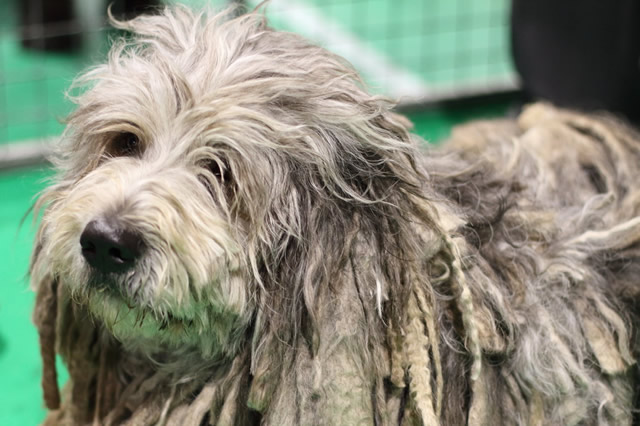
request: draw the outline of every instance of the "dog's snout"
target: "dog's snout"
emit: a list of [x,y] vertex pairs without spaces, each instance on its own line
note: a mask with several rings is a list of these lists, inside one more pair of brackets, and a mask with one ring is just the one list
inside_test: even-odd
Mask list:
[[83,256],[90,265],[97,270],[104,273],[113,273],[124,272],[133,266],[140,255],[143,247],[142,241],[140,235],[132,231],[125,226],[116,221],[102,218],[90,221],[85,228],[80,238],[80,243]]

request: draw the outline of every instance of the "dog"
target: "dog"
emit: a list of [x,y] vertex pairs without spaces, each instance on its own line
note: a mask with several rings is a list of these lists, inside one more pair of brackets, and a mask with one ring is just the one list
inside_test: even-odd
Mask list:
[[[53,184],[40,195],[34,210],[43,212],[35,242],[30,272],[37,295],[34,319],[39,331],[43,364],[43,394],[49,412],[44,424],[211,425],[518,425],[632,424],[635,406],[640,238],[640,138],[634,130],[612,117],[576,113],[541,104],[531,105],[517,118],[477,122],[457,128],[444,146],[430,147],[411,133],[409,121],[393,111],[393,101],[370,94],[347,61],[292,34],[269,29],[260,11],[234,17],[234,12],[208,14],[177,7],[113,24],[128,34],[114,41],[107,61],[78,77],[70,92],[76,104],[53,160],[58,171]],[[71,377],[60,393],[56,383],[55,354],[61,354]]]

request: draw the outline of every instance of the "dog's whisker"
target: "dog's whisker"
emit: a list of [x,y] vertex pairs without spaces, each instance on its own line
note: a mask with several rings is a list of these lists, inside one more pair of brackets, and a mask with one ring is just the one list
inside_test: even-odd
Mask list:
[[119,318],[121,311],[120,309],[117,309],[116,314],[114,320],[114,325],[117,325],[118,323]]
[[164,330],[168,328],[169,322],[167,320],[163,319],[160,323],[159,330]]

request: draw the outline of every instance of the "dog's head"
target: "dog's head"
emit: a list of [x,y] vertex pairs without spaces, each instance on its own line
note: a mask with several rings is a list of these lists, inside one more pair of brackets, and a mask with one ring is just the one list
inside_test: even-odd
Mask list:
[[153,351],[162,347],[193,346],[211,356],[232,354],[259,310],[275,317],[299,314],[300,306],[311,306],[315,289],[331,281],[331,274],[343,265],[355,234],[365,235],[374,250],[385,250],[385,240],[375,235],[398,235],[389,220],[402,216],[388,213],[419,192],[414,149],[404,121],[390,112],[387,100],[368,94],[352,68],[342,59],[291,34],[270,30],[257,12],[229,20],[227,12],[208,18],[183,9],[177,9],[116,24],[131,34],[115,42],[106,64],[95,67],[77,80],[77,110],[71,115],[56,162],[59,172],[56,183],[42,195],[40,203],[46,206],[33,263],[34,281],[50,275],[122,342]]

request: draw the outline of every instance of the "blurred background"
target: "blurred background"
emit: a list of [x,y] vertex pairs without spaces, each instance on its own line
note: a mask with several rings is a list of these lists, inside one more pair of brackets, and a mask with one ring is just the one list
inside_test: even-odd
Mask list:
[[[363,75],[372,91],[398,99],[398,110],[408,115],[415,125],[415,131],[432,144],[445,139],[453,125],[476,118],[497,117],[516,114],[522,104],[541,97],[562,105],[586,109],[605,109],[625,114],[633,119],[638,112],[638,57],[640,9],[636,0],[564,0],[561,8],[555,0],[273,0],[265,8],[272,27],[296,32],[347,58]],[[106,25],[105,12],[109,2],[116,17],[131,16],[178,0],[0,0],[0,278],[0,404],[0,425],[33,425],[44,419],[40,387],[40,363],[36,331],[29,318],[34,298],[28,287],[28,260],[33,237],[32,219],[27,214],[35,196],[52,174],[44,158],[64,127],[62,121],[73,107],[64,94],[75,75],[106,56],[109,38],[115,35]],[[179,2],[197,7],[226,7],[228,0],[186,0]],[[250,0],[242,2],[250,10],[261,2]]]

